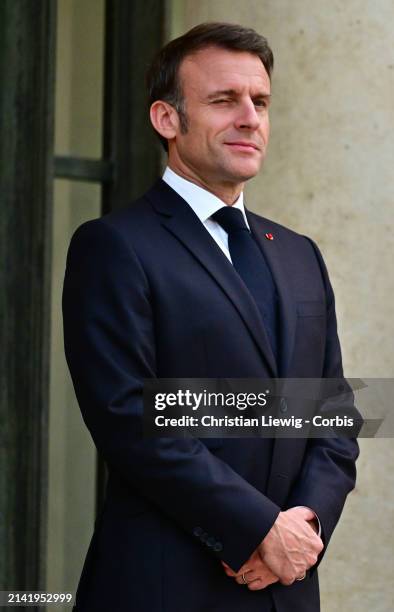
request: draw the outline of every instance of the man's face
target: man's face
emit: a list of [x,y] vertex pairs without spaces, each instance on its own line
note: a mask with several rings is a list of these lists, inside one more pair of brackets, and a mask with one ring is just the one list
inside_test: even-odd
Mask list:
[[182,62],[179,75],[185,102],[185,107],[188,123],[187,133],[182,133],[179,128],[175,138],[170,143],[170,160],[173,166],[182,168],[187,173],[200,179],[204,185],[225,184],[240,184],[257,174],[265,156],[269,137],[269,121],[268,110],[270,91],[270,80],[263,64],[258,56],[245,52],[236,52],[210,46],[187,58]]

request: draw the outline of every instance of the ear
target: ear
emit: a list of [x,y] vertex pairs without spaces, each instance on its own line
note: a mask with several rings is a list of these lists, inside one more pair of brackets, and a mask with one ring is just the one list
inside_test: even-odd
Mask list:
[[179,119],[177,111],[172,106],[166,102],[159,100],[153,103],[150,108],[150,119],[154,128],[160,135],[168,140],[174,139],[179,129]]

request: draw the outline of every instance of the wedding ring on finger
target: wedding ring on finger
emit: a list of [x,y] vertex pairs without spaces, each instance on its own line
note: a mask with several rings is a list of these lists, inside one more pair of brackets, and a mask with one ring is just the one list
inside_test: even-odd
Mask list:
[[301,577],[297,578],[296,577],[296,581],[300,581],[304,580],[306,576],[306,572],[304,572],[304,573]]
[[241,578],[242,576],[242,579],[243,583],[247,585],[249,584],[245,577],[245,572],[243,572]]

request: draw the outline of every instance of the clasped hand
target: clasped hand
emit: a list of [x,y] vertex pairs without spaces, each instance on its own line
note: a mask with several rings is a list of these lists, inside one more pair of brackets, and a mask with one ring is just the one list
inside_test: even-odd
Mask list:
[[238,572],[234,572],[228,565],[222,562],[226,574],[235,579],[238,584],[245,584],[245,579],[250,590],[260,590],[278,581],[285,585],[290,585],[296,580],[304,577],[307,570],[311,568],[317,561],[318,556],[323,548],[322,540],[317,534],[313,523],[315,516],[311,509],[303,507],[296,507],[280,513],[270,531],[248,560]]

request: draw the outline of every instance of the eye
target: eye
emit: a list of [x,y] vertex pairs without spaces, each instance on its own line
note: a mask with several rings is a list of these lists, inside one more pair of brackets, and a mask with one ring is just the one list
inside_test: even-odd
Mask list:
[[232,101],[230,99],[226,99],[222,98],[220,99],[214,100],[213,102],[214,104],[227,103]]
[[268,106],[268,102],[264,99],[259,99],[254,101],[255,106],[261,108],[267,108]]

